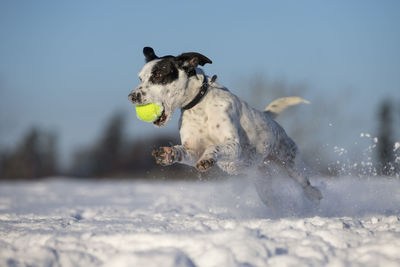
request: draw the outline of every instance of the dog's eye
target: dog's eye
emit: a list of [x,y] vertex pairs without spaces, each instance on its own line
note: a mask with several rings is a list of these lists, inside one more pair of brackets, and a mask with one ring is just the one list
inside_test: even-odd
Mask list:
[[153,76],[155,78],[161,78],[162,76],[162,74],[160,73],[154,73]]

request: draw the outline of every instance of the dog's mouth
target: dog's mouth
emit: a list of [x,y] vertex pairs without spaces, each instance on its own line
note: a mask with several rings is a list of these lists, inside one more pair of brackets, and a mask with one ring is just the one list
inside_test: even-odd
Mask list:
[[158,119],[153,122],[153,124],[157,126],[157,127],[161,127],[165,125],[167,121],[168,117],[165,111],[165,109],[164,107],[161,115],[160,115]]

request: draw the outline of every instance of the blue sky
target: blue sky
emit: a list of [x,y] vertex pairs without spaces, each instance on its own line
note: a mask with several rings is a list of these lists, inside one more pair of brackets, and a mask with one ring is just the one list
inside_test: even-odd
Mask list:
[[134,137],[152,133],[165,133],[177,130],[174,121],[164,129],[157,129],[136,119],[133,106],[127,101],[127,95],[138,83],[137,75],[144,62],[141,48],[151,45],[159,55],[174,54],[191,51],[201,52],[214,61],[204,69],[209,75],[218,74],[219,82],[225,85],[238,95],[245,95],[246,88],[238,88],[239,81],[256,73],[266,74],[270,77],[284,77],[290,82],[305,82],[316,95],[323,95],[329,99],[348,94],[350,103],[343,104],[349,115],[362,121],[354,131],[371,130],[373,125],[367,123],[375,119],[376,105],[384,98],[390,98],[400,103],[400,1],[236,1],[103,1],[10,1],[0,1],[0,146],[10,147],[29,127],[36,125],[59,133],[60,148],[65,157],[78,146],[89,142],[98,136],[106,119],[115,111],[120,110],[127,114],[130,135]]

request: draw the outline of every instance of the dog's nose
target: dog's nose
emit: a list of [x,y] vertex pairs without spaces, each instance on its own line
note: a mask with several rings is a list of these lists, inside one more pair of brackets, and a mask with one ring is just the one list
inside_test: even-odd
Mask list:
[[142,97],[140,92],[133,92],[128,95],[128,99],[133,103],[135,104],[140,103],[141,103],[141,97]]

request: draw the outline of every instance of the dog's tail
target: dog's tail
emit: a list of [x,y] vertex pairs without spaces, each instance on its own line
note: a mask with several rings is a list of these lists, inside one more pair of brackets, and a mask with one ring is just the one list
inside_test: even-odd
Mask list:
[[288,97],[278,98],[268,105],[264,111],[266,113],[274,119],[282,112],[287,108],[291,106],[303,103],[309,104],[310,102],[300,97],[295,97],[291,96],[293,97]]

